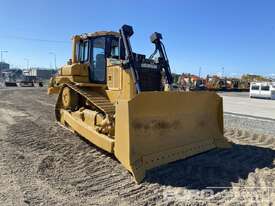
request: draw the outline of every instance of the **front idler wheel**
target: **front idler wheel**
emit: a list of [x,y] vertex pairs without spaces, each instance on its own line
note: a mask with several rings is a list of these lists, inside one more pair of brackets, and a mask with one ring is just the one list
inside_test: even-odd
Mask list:
[[77,93],[68,87],[65,87],[62,92],[62,102],[63,108],[67,110],[76,111],[79,105],[78,106],[79,101],[79,97]]

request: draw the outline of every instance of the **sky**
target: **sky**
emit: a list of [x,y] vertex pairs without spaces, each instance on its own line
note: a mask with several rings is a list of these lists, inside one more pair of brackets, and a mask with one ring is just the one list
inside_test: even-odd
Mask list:
[[118,31],[123,24],[128,24],[134,27],[134,34],[131,38],[132,46],[135,52],[151,55],[155,47],[149,41],[150,34],[156,31],[162,33],[172,72],[181,73],[186,72],[196,74],[201,70],[201,75],[212,74],[220,74],[224,71],[226,76],[238,76],[245,73],[268,75],[275,74],[275,1],[271,0],[152,0],[83,0],[79,1],[71,0],[0,0],[0,50],[5,50],[9,53],[3,53],[3,59],[14,67],[26,68],[28,63],[32,67],[54,67],[54,53],[55,53],[58,67],[64,65],[71,56],[71,35],[102,30]]

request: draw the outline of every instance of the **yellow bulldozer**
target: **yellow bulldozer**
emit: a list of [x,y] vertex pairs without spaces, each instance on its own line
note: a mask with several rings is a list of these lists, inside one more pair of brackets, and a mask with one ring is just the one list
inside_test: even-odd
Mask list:
[[223,109],[222,98],[213,92],[181,92],[172,90],[173,79],[171,73],[168,59],[162,39],[162,35],[156,32],[151,35],[150,40],[155,46],[155,52],[147,59],[145,55],[133,53],[130,42],[130,38],[133,34],[133,28],[124,24],[118,32],[96,32],[73,36],[73,41],[72,57],[65,66],[60,69],[58,75],[50,80],[48,94],[58,93],[55,111],[57,121],[64,125],[102,149],[114,154],[124,167],[130,171],[137,183],[141,182],[144,178],[147,170],[160,165],[182,159],[216,148],[227,148],[231,146],[223,136]]

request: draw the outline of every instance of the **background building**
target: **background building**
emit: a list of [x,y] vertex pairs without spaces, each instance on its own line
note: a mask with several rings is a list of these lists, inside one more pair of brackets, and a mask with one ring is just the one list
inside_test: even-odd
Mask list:
[[11,67],[10,66],[9,64],[4,62],[0,62],[0,72],[7,70]]

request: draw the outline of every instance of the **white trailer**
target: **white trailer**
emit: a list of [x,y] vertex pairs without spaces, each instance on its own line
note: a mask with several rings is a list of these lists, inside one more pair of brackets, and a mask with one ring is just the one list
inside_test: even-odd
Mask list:
[[275,82],[252,82],[250,85],[250,98],[261,98],[274,99],[275,101]]

